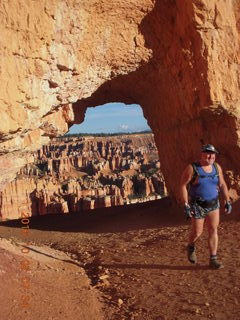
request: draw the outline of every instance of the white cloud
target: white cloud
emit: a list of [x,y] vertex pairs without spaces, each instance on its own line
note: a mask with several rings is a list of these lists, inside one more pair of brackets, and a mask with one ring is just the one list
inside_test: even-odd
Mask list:
[[120,125],[120,128],[124,130],[128,129],[129,127],[129,126],[125,124],[121,124],[123,125]]

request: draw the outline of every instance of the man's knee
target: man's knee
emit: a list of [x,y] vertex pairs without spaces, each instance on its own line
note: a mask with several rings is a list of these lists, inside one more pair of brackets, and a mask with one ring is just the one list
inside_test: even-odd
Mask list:
[[215,234],[217,234],[218,230],[218,226],[210,226],[212,225],[208,226],[208,231],[210,235]]

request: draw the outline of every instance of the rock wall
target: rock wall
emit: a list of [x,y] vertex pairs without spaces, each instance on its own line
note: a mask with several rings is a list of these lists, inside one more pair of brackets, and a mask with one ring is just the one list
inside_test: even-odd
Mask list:
[[[240,193],[239,178],[240,143],[239,136],[240,115],[239,96],[239,51],[240,5],[238,0],[146,0],[142,1],[136,0],[43,0],[2,0],[0,4],[0,45],[1,49],[0,70],[0,110],[1,114],[0,139],[0,166],[4,168],[1,178],[1,188],[11,179],[22,163],[32,161],[31,151],[40,147],[41,143],[48,143],[50,138],[67,131],[69,125],[83,121],[86,108],[113,101],[128,103],[137,103],[142,106],[145,116],[154,133],[157,146],[162,151],[159,155],[162,168],[169,191],[176,196],[181,172],[188,162],[198,157],[200,144],[209,142],[214,144],[221,152],[219,161],[227,173],[227,180],[236,198]],[[6,163],[11,164],[8,169]]]

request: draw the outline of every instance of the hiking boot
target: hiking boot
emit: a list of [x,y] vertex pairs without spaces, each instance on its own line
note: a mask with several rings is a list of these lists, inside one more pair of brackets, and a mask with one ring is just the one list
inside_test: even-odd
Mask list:
[[196,250],[195,246],[191,245],[188,245],[187,248],[187,253],[189,262],[193,263],[194,264],[198,263],[197,262]]
[[217,257],[215,258],[210,258],[209,263],[210,268],[215,269],[220,269],[224,267],[223,264],[218,261]]

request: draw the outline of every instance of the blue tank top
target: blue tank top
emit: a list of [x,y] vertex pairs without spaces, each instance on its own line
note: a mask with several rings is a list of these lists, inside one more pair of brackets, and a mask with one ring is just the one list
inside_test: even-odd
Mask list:
[[197,178],[196,176],[197,182],[190,185],[190,189],[189,193],[191,198],[200,198],[204,200],[210,200],[214,199],[218,197],[219,188],[218,187],[219,179],[218,174],[214,165],[212,165],[212,171],[209,173],[205,172],[199,164],[198,163],[196,167],[198,174]]

